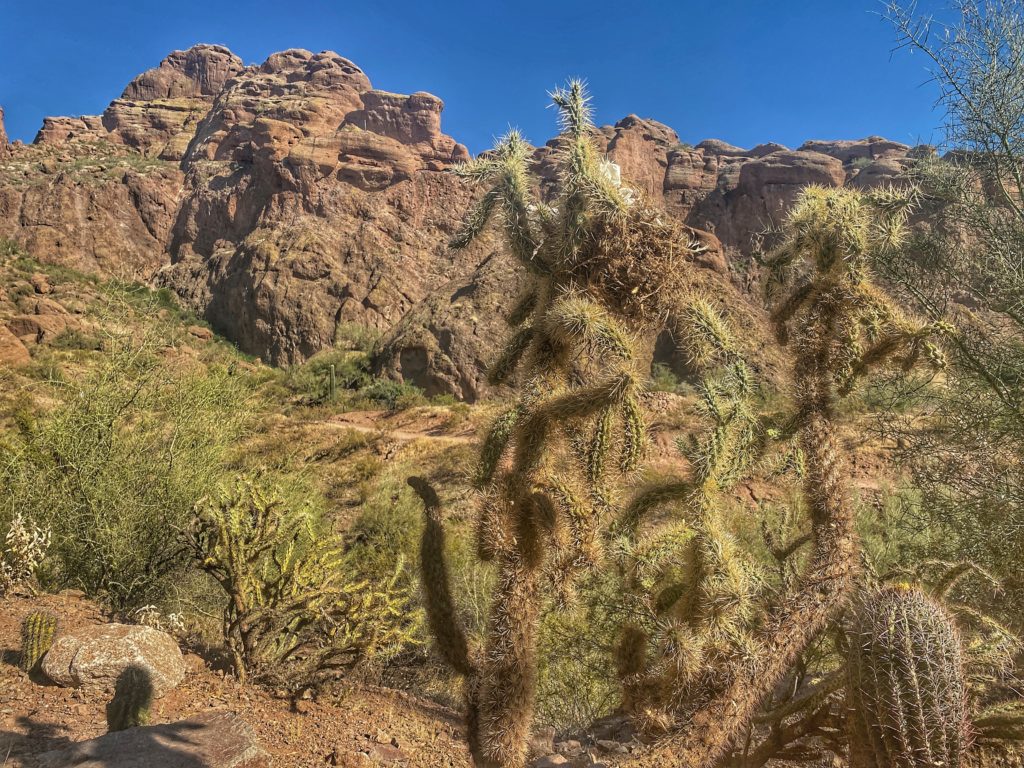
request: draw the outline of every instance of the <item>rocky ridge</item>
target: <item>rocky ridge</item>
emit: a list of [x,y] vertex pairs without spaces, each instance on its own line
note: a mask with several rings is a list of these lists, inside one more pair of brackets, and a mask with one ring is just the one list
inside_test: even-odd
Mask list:
[[[382,336],[378,358],[380,369],[423,387],[430,394],[449,393],[471,401],[483,393],[481,368],[504,333],[500,319],[516,276],[508,260],[485,242],[466,253],[452,254],[446,246],[473,194],[445,170],[470,156],[465,147],[441,131],[442,100],[425,92],[403,95],[376,90],[359,66],[333,52],[285,51],[249,67],[222,46],[199,45],[170,55],[156,67],[136,77],[100,116],[47,118],[32,146],[9,145],[0,123],[0,236],[15,240],[35,258],[92,273],[142,280],[170,288],[242,349],[275,364],[297,363],[347,337],[350,325],[373,329]],[[794,150],[772,143],[744,150],[714,139],[686,146],[668,126],[632,115],[599,131],[598,140],[630,184],[688,226],[709,247],[700,264],[718,277],[724,306],[753,306],[744,296],[752,279],[747,269],[755,235],[777,223],[803,184],[873,186],[900,175],[913,153],[909,147],[874,136],[858,141],[811,141]],[[551,181],[554,140],[535,150],[534,164],[543,186]]]

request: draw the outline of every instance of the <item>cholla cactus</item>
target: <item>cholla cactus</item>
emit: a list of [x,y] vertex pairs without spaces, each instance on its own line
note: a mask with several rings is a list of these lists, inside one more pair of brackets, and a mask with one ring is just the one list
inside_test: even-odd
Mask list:
[[50,613],[42,611],[31,612],[23,621],[21,635],[21,652],[20,665],[22,670],[29,673],[35,670],[43,657],[49,650],[53,643],[58,625],[58,620],[56,616]]
[[[491,383],[504,383],[519,375],[521,396],[516,404],[496,420],[482,448],[477,479],[483,498],[478,520],[478,554],[497,563],[499,573],[485,649],[480,653],[451,649],[464,635],[449,631],[450,606],[437,598],[446,592],[436,585],[425,587],[443,655],[468,677],[470,738],[479,765],[514,766],[524,761],[535,695],[538,614],[542,597],[550,593],[563,602],[571,601],[576,576],[601,564],[616,482],[636,470],[649,442],[639,398],[646,380],[639,348],[667,325],[698,356],[703,347],[703,313],[691,293],[691,242],[681,229],[622,185],[615,167],[602,159],[596,148],[588,98],[580,81],[552,94],[563,125],[556,157],[559,169],[555,198],[550,206],[535,196],[528,168],[528,146],[517,131],[509,132],[492,152],[454,170],[462,177],[487,187],[451,244],[454,249],[467,246],[497,219],[509,251],[527,273],[527,286],[509,316],[513,336],[488,373]],[[424,563],[424,578],[437,579],[444,571]],[[426,536],[437,539],[436,519],[427,523]]]
[[141,667],[130,665],[119,676],[115,685],[114,698],[107,704],[106,713],[108,732],[120,731],[146,725],[150,722],[150,712],[154,695],[153,685],[149,672]]
[[960,768],[968,745],[967,690],[960,638],[952,619],[941,606],[918,589],[907,585],[887,586],[863,598],[853,613],[849,629],[848,691],[850,704],[851,765],[855,768],[929,768],[933,766]]
[[34,591],[33,580],[45,556],[50,543],[50,531],[26,520],[20,512],[15,512],[5,538],[4,547],[0,561],[0,593],[6,593],[17,587],[26,588]]
[[826,627],[848,595],[858,563],[858,546],[854,531],[853,511],[844,487],[846,473],[835,427],[835,402],[871,370],[894,362],[906,369],[922,361],[939,368],[944,360],[932,338],[949,330],[944,324],[920,325],[904,315],[871,279],[872,260],[902,246],[905,224],[914,205],[915,191],[885,189],[864,193],[852,189],[807,187],[787,216],[780,243],[768,260],[768,296],[774,303],[772,318],[780,342],[793,348],[800,445],[805,465],[804,493],[811,524],[811,554],[803,571],[760,624],[752,655],[722,668],[706,703],[690,719],[686,730],[671,737],[639,761],[640,766],[685,765],[695,768],[712,768],[750,721],[760,703],[782,679],[808,643]]
[[[617,661],[626,707],[642,730],[655,733],[669,730],[685,721],[702,706],[708,693],[713,692],[720,667],[752,655],[752,630],[756,613],[760,574],[720,523],[717,506],[721,493],[743,476],[764,448],[769,433],[755,416],[751,402],[753,390],[747,368],[737,352],[727,324],[708,309],[708,357],[727,363],[721,372],[701,384],[698,412],[709,429],[680,446],[691,468],[690,476],[672,478],[641,490],[626,507],[615,527],[629,587],[643,609],[646,631],[637,624],[627,626],[617,650]],[[667,517],[655,518],[663,507],[672,512]]]
[[235,671],[242,682],[252,675],[285,686],[305,686],[369,657],[388,657],[414,642],[421,615],[410,609],[408,589],[399,583],[405,565],[399,560],[393,576],[377,585],[350,577],[341,539],[317,529],[309,508],[289,508],[275,490],[263,490],[251,480],[242,478],[218,499],[206,499],[198,505],[185,538],[199,565],[218,581],[225,593],[223,637],[233,657]]

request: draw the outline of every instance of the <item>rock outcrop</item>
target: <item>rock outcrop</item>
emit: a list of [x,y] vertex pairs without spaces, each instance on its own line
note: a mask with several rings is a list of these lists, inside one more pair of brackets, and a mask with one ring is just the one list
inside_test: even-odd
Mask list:
[[58,637],[42,661],[42,672],[55,683],[69,687],[113,690],[118,677],[131,665],[147,672],[152,685],[154,697],[159,698],[182,682],[186,669],[182,654],[176,642],[166,633],[146,626],[114,624],[90,626]]
[[132,728],[111,733],[58,750],[43,753],[38,758],[39,768],[183,768],[267,768],[270,764],[269,757],[258,744],[251,727],[234,713],[213,711],[200,714],[185,720],[167,724]]
[[4,111],[2,107],[0,107],[0,159],[10,153],[9,142],[4,123]]
[[[33,146],[9,146],[0,134],[0,236],[15,239],[36,258],[92,273],[148,281],[171,289],[242,349],[275,364],[293,364],[333,345],[353,323],[381,333],[380,369],[435,392],[474,400],[484,392],[482,366],[505,332],[496,319],[504,311],[517,275],[492,246],[452,255],[445,246],[474,194],[445,170],[470,156],[464,147],[441,130],[442,100],[428,93],[400,95],[374,89],[368,76],[353,62],[331,51],[286,50],[249,67],[224,47],[201,44],[175,53],[133,80],[100,116],[46,118]],[[809,183],[865,187],[897,181],[911,161],[909,147],[874,136],[858,141],[811,141],[794,150],[770,142],[748,150],[711,139],[690,147],[662,123],[632,115],[599,130],[596,139],[629,184],[710,242],[703,265],[725,278],[729,303],[749,303],[740,277],[727,264],[747,261],[758,235],[777,224],[801,187]],[[546,190],[552,183],[554,140],[535,151],[534,166]],[[6,339],[7,357],[24,359],[19,347]]]

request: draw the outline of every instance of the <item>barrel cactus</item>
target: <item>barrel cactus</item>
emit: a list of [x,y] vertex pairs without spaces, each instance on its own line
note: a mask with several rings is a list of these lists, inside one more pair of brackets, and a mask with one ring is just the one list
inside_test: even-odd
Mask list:
[[119,731],[148,724],[154,693],[154,689],[150,675],[146,669],[134,665],[126,668],[121,674],[116,682],[114,696],[106,708],[107,723],[109,732]]
[[961,768],[968,743],[967,695],[960,637],[954,623],[944,608],[918,588],[906,584],[877,589],[863,599],[852,613],[849,634],[850,755],[852,768]]
[[22,631],[21,668],[26,672],[32,672],[38,665],[42,658],[49,650],[52,645],[57,628],[58,621],[57,617],[50,613],[42,611],[31,612],[22,622]]

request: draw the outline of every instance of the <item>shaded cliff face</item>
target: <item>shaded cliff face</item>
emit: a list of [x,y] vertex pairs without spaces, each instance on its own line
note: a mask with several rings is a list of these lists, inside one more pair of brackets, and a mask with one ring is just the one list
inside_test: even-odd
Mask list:
[[[249,67],[223,46],[202,45],[173,53],[154,68],[136,77],[100,116],[46,118],[33,146],[8,145],[0,123],[0,236],[15,239],[40,260],[167,286],[243,349],[276,364],[292,364],[333,345],[351,323],[381,332],[379,368],[434,392],[474,399],[484,392],[481,369],[505,335],[500,318],[515,291],[516,270],[492,245],[453,255],[446,247],[474,193],[445,171],[469,155],[464,147],[441,130],[442,101],[427,93],[402,95],[376,90],[358,65],[332,52],[285,51]],[[873,185],[895,178],[907,163],[908,148],[876,137],[854,142],[810,142],[795,150],[768,143],[746,151],[712,139],[690,148],[667,126],[632,115],[599,131],[598,139],[629,183],[689,226],[709,245],[701,265],[717,276],[723,306],[753,307],[742,270],[754,236],[779,220],[801,187],[807,183]],[[545,187],[551,183],[553,141],[535,151],[535,168]]]

